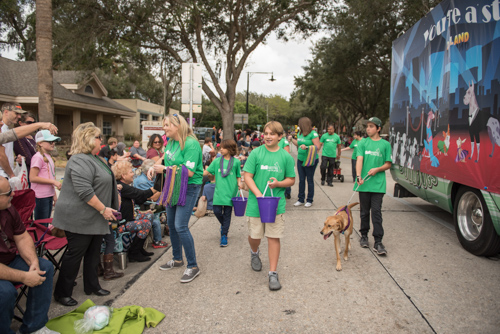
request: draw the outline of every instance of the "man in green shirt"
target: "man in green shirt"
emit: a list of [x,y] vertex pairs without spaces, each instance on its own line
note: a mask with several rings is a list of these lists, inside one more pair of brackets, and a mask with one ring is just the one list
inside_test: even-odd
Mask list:
[[370,227],[370,210],[372,218],[374,243],[374,251],[381,255],[386,255],[387,251],[382,243],[384,232],[382,225],[382,217],[381,210],[383,197],[386,191],[386,178],[385,171],[390,168],[392,163],[391,156],[391,148],[390,143],[380,137],[380,132],[382,123],[380,119],[376,117],[371,117],[367,122],[367,127],[366,132],[369,137],[361,140],[357,147],[357,162],[356,167],[357,177],[357,181],[353,188],[359,192],[361,229],[360,230],[361,237],[360,242],[361,247],[368,248],[368,234]]
[[321,137],[320,142],[323,147],[322,155],[322,159],[320,167],[321,175],[321,185],[325,185],[325,177],[329,186],[333,188],[333,170],[335,166],[335,162],[337,155],[340,159],[341,149],[341,142],[340,138],[334,131],[334,125],[329,125],[325,134]]

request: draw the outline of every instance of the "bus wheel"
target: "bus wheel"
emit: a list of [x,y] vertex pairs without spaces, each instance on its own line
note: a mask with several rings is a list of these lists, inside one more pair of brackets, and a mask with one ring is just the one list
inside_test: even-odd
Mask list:
[[496,256],[500,251],[500,237],[495,230],[489,212],[482,195],[478,190],[467,187],[461,187],[457,194],[454,207],[454,216],[455,228],[459,241],[464,248],[471,253],[478,256]]

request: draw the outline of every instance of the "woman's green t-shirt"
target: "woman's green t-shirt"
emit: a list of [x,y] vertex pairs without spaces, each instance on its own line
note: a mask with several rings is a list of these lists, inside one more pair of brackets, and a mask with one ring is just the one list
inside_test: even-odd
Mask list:
[[190,171],[195,172],[193,176],[188,179],[188,184],[202,184],[203,174],[202,151],[199,142],[195,139],[187,136],[184,149],[181,150],[179,142],[172,139],[169,140],[165,149],[164,162],[165,166],[181,165],[184,164]]
[[[299,147],[302,145],[310,146],[313,145],[313,140],[314,138],[318,138],[319,136],[317,132],[313,130],[307,136],[303,136],[300,132],[297,138],[298,148],[298,155],[297,159],[300,161],[304,161],[307,159],[308,149],[304,150]],[[315,160],[318,159],[318,155],[316,152]]]
[[219,157],[212,162],[207,169],[209,173],[215,176],[215,190],[213,200],[213,205],[228,206],[233,206],[231,198],[236,196],[238,189],[237,178],[241,177],[241,164],[240,160],[233,158],[233,165],[231,169],[230,174],[225,177],[222,177],[222,172],[220,169],[220,160],[223,159],[223,168],[225,173],[229,165],[229,160],[225,160],[223,157]]

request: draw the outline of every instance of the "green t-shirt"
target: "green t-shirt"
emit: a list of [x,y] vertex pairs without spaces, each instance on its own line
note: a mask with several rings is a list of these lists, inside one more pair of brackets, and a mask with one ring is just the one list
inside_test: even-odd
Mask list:
[[[303,162],[307,159],[308,149],[304,150],[299,147],[304,144],[304,145],[309,146],[313,145],[312,139],[313,141],[313,139],[318,137],[319,136],[317,132],[313,130],[307,136],[303,136],[300,132],[297,138],[298,146],[298,155],[297,159]],[[315,159],[319,158],[318,157],[316,153]]]
[[[264,144],[251,152],[244,166],[244,171],[253,174],[253,179],[258,189],[262,192],[265,190],[267,183],[271,177],[275,177],[279,182],[288,177],[295,177],[295,164],[291,155],[283,149],[279,149],[275,152],[269,152]],[[246,211],[246,215],[250,217],[260,217],[256,195],[250,191]],[[277,214],[283,214],[285,211],[286,201],[284,196],[285,188],[277,187],[272,190],[275,197],[281,197],[278,206]],[[271,196],[270,188],[263,196]]]
[[[357,144],[357,156],[363,156],[363,164],[361,174],[361,178],[365,178],[365,177],[370,169],[381,167],[386,162],[392,162],[391,155],[391,147],[389,142],[383,139],[375,141],[370,138],[364,138]],[[385,172],[379,172],[365,181],[356,191],[362,192],[386,193],[386,177]],[[356,190],[357,181],[354,186],[354,190]]]
[[215,183],[216,185],[213,200],[213,205],[228,206],[233,206],[231,198],[236,196],[238,189],[237,178],[241,177],[241,163],[239,159],[233,158],[233,165],[229,175],[225,177],[222,177],[222,173],[220,169],[220,160],[223,159],[223,166],[224,172],[226,172],[229,164],[229,160],[225,160],[223,157],[219,157],[212,162],[207,169],[209,173],[215,176]]
[[352,157],[352,159],[356,160],[357,154],[357,147],[359,143],[361,140],[361,139],[359,140],[353,140],[349,147],[353,150]]
[[184,164],[189,170],[194,172],[193,176],[188,179],[188,184],[202,184],[203,174],[202,151],[198,141],[191,137],[187,137],[185,144],[184,150],[181,150],[179,142],[172,139],[169,140],[165,149],[164,162],[166,166],[180,165]]
[[333,158],[336,158],[337,154],[337,145],[340,145],[341,143],[340,137],[335,133],[331,135],[327,133],[324,133],[320,139],[320,142],[324,144],[323,145],[322,156]]
[[290,146],[290,143],[289,142],[285,137],[284,135],[280,141],[279,141],[278,145],[279,147],[284,149],[286,146]]

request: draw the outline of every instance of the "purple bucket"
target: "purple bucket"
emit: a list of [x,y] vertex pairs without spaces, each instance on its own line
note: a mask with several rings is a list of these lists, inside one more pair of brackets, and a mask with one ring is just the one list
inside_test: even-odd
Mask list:
[[232,200],[234,211],[235,216],[236,216],[240,217],[245,215],[245,212],[247,204],[247,198],[238,197],[234,197],[230,200]]
[[274,223],[276,217],[278,206],[279,200],[280,202],[281,197],[257,197],[258,204],[261,222],[264,223]]

